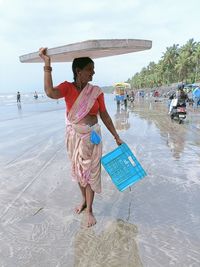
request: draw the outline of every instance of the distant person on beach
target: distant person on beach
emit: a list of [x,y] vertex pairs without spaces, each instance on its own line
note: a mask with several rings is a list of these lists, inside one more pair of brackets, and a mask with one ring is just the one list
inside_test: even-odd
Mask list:
[[39,56],[44,60],[44,86],[47,96],[54,99],[65,98],[66,106],[66,115],[67,127],[66,144],[68,153],[72,166],[72,178],[78,182],[83,199],[80,205],[74,211],[79,214],[86,208],[86,226],[89,227],[97,223],[93,213],[92,207],[95,193],[101,193],[101,166],[102,146],[100,126],[98,123],[97,115],[99,114],[103,122],[114,138],[118,146],[123,143],[123,142],[117,133],[113,123],[106,109],[103,92],[100,88],[89,83],[92,79],[94,74],[94,63],[92,59],[88,57],[74,58],[72,65],[72,69],[75,81],[71,82],[66,81],[55,87],[53,85],[51,72],[52,70],[50,57],[46,55],[46,48],[39,48]]
[[17,93],[17,103],[20,103],[21,101],[21,96],[19,90]]
[[192,91],[191,88],[187,94],[188,96],[188,100],[189,106],[193,106],[193,101],[194,103],[193,98]]
[[186,101],[188,101],[188,97],[187,93],[184,92],[184,84],[182,87],[178,89],[178,91],[177,95],[178,101],[179,103],[183,103],[184,106],[186,106]]
[[37,101],[38,98],[38,95],[36,91],[35,90],[34,97]]
[[126,90],[124,93],[124,106],[127,107],[127,102],[128,96]]
[[135,96],[134,91],[131,91],[130,99],[131,103],[133,103],[135,98]]
[[174,92],[169,96],[168,107],[168,114],[171,114],[173,107],[173,106],[175,102],[176,97],[176,93]]

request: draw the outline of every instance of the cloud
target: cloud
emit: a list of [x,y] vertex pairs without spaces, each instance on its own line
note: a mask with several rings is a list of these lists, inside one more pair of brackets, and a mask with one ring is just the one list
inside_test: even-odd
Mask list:
[[[66,0],[59,0],[55,1],[45,0],[0,0],[0,48],[2,52],[1,56],[0,75],[0,83],[6,85],[9,90],[13,90],[13,83],[6,80],[7,72],[5,65],[9,68],[16,83],[20,86],[28,88],[34,86],[42,87],[42,80],[40,74],[41,65],[33,64],[28,65],[19,63],[19,56],[31,52],[37,51],[39,47],[46,46],[50,48],[67,44],[91,39],[120,38],[148,39],[153,41],[153,46],[151,50],[122,56],[106,58],[101,60],[96,61],[97,70],[95,77],[97,83],[104,83],[107,85],[114,82],[117,77],[120,80],[125,80],[145,66],[151,61],[158,61],[167,46],[171,46],[175,43],[183,44],[189,39],[193,37],[195,41],[199,41],[199,29],[198,24],[199,0],[181,1],[164,0],[162,1],[157,0],[153,1],[143,0],[100,0],[76,0],[72,1]],[[66,77],[66,72],[62,64],[56,64],[55,68],[59,69],[59,74],[55,71],[55,80],[58,77],[62,79]],[[29,71],[35,73],[35,81]]]

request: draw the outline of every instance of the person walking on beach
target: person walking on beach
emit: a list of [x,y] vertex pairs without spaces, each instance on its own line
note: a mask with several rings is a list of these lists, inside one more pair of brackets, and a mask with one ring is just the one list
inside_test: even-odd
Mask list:
[[38,95],[36,90],[34,93],[34,99],[38,100],[36,99],[38,99]]
[[127,103],[128,95],[126,91],[124,93],[124,106],[127,107]]
[[92,79],[94,74],[94,63],[92,59],[87,57],[74,58],[72,65],[72,69],[75,81],[71,82],[66,81],[53,88],[52,76],[51,73],[52,69],[51,64],[51,58],[46,53],[46,48],[39,48],[39,56],[44,60],[44,86],[47,96],[54,99],[65,98],[66,106],[66,119],[67,123],[66,130],[66,144],[69,157],[71,161],[72,169],[72,178],[78,182],[83,199],[80,205],[74,211],[79,214],[85,209],[87,218],[86,224],[87,228],[97,223],[94,216],[92,207],[95,193],[101,193],[101,164],[102,148],[101,133],[97,115],[99,114],[101,119],[114,138],[118,146],[123,143],[123,142],[117,133],[113,123],[106,109],[103,92],[100,88],[89,83]]
[[19,90],[17,93],[17,103],[20,103],[21,101],[21,96]]

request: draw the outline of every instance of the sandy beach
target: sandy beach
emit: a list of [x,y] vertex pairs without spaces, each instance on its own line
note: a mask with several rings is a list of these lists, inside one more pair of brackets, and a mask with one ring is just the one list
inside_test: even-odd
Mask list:
[[[157,102],[153,99],[139,100],[125,110],[123,105],[118,112],[112,95],[106,95],[106,101],[108,110],[123,140],[128,144],[142,164],[148,175],[129,189],[122,192],[118,191],[103,168],[102,173],[103,192],[95,197],[94,208],[97,224],[88,230],[84,226],[84,212],[80,215],[74,214],[74,208],[80,200],[80,194],[76,183],[71,181],[70,166],[67,156],[64,143],[65,127],[65,109],[64,102],[32,103],[0,107],[0,231],[0,267],[143,267],[166,267],[170,266],[183,267],[200,267],[200,113],[189,108],[186,121],[182,124],[172,122],[167,114],[167,106],[165,102]],[[102,124],[103,146],[103,154],[108,153],[117,146],[111,135]]]

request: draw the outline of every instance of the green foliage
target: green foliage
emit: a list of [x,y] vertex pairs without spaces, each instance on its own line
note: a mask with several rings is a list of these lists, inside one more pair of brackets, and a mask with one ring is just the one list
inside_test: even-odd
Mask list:
[[193,83],[200,80],[200,42],[194,42],[194,39],[190,39],[186,44],[179,48],[179,44],[174,44],[170,47],[167,47],[161,58],[157,64],[151,61],[147,67],[143,67],[141,71],[137,73],[131,78],[129,78],[127,82],[131,83],[131,87],[139,89],[140,88],[150,88],[164,85],[168,85],[173,83],[184,82]]

